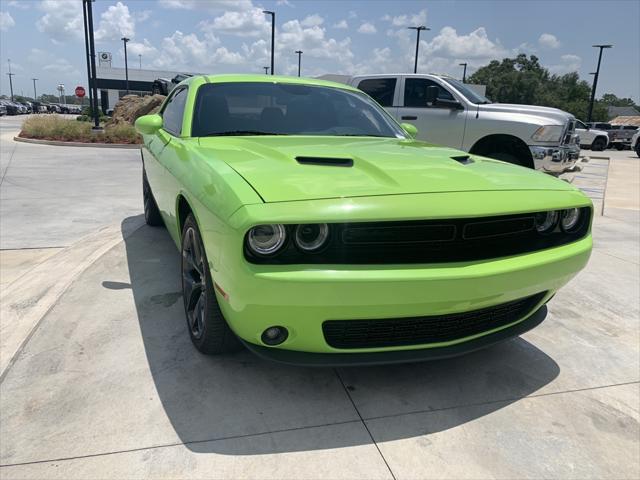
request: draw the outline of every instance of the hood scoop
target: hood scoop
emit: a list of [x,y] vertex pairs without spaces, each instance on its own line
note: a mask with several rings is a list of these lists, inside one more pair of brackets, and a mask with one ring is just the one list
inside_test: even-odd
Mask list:
[[353,159],[349,158],[323,157],[297,156],[296,159],[299,164],[306,165],[326,166],[347,167],[353,167],[354,163]]
[[458,155],[460,156],[455,156],[449,157],[452,159],[463,165],[466,165],[470,164],[474,162],[470,157],[469,155]]

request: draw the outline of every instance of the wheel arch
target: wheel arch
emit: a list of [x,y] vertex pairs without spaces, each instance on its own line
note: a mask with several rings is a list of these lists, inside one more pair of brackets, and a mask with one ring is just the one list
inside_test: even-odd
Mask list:
[[516,149],[525,162],[524,166],[531,168],[535,168],[532,156],[528,146],[523,140],[516,136],[508,134],[491,134],[479,139],[471,148],[469,152],[473,154],[484,155],[486,156],[494,152],[499,151],[504,148],[506,153]]
[[184,225],[185,221],[189,214],[191,214],[196,218],[196,222],[198,222],[196,215],[190,203],[186,197],[183,193],[179,193],[176,199],[176,219],[178,230],[178,237],[181,238]]

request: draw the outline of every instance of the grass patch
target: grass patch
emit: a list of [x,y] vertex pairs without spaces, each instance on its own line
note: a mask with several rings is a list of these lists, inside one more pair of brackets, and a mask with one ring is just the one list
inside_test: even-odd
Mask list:
[[103,133],[92,133],[92,123],[63,118],[57,115],[34,115],[26,119],[23,123],[19,137],[48,140],[90,143],[129,144],[138,144],[142,142],[141,138],[131,124],[112,125],[106,124]]

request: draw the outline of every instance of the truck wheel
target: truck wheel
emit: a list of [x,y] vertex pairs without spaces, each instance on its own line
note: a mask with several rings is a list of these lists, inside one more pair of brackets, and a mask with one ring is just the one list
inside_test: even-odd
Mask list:
[[182,255],[182,290],[187,324],[191,340],[194,345],[202,354],[219,354],[232,352],[238,350],[241,345],[234,333],[230,329],[220,309],[214,290],[213,283],[206,255],[198,226],[193,215],[189,214],[183,228],[181,245]]
[[145,170],[143,168],[143,200],[145,221],[147,225],[156,227],[157,226],[162,226],[163,224],[162,218],[152,193],[151,188],[148,182]]
[[620,151],[624,150],[624,144],[620,143],[616,143],[615,146],[616,150]]
[[594,151],[602,151],[606,148],[607,144],[607,140],[601,137],[597,137],[593,142],[590,148]]
[[635,147],[635,151],[638,157],[640,157],[640,139],[638,140],[637,141]]

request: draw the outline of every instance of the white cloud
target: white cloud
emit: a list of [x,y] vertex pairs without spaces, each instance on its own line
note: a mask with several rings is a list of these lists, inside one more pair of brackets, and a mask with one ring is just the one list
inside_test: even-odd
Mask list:
[[424,9],[416,14],[410,15],[406,15],[408,14],[393,17],[388,14],[382,17],[382,20],[390,22],[392,26],[397,27],[404,27],[424,25],[426,24],[427,16],[427,11],[428,10]]
[[127,46],[128,52],[132,55],[141,55],[145,56],[150,55],[155,55],[157,52],[157,48],[154,46],[145,38],[142,42],[129,42]]
[[138,11],[133,13],[134,19],[138,22],[144,22],[148,20],[151,16],[153,11],[149,10],[144,10],[142,11]]
[[244,10],[235,11],[231,10],[226,11],[221,15],[215,18],[211,21],[204,21],[199,24],[203,30],[218,34],[228,34],[246,37],[254,37],[264,35],[270,33],[270,21],[263,12],[261,8],[251,6],[251,8]]
[[566,54],[561,56],[561,62],[558,64],[552,65],[548,67],[550,72],[560,75],[577,71],[580,69],[582,60],[579,56],[572,54]]
[[300,23],[303,27],[310,27],[322,25],[324,22],[324,18],[322,17],[318,14],[313,14],[304,18]]
[[120,2],[118,2],[114,5],[109,6],[107,10],[102,13],[98,27],[95,32],[95,37],[96,41],[120,40],[123,36],[130,37],[135,36],[135,21],[127,6]]
[[9,12],[0,11],[0,31],[7,31],[7,30],[15,25],[15,21]]
[[425,49],[424,51],[427,56],[439,56],[447,58],[476,59],[483,58],[481,59],[497,58],[507,55],[508,51],[497,41],[493,41],[489,39],[484,27],[480,27],[466,35],[459,35],[453,27],[447,26],[440,30],[439,34],[433,38],[430,42],[424,42]]
[[548,33],[544,33],[540,35],[538,41],[539,45],[546,48],[555,49],[559,47],[560,43],[555,35]]
[[45,0],[40,3],[39,8],[46,13],[36,22],[37,29],[50,37],[54,43],[60,43],[68,40],[83,39],[83,31],[82,8],[79,8],[79,2],[75,0]]
[[349,26],[347,20],[344,19],[337,22],[334,24],[333,23],[333,28],[340,29],[348,29]]
[[16,0],[12,0],[7,3],[8,8],[9,7],[21,9],[26,9],[30,8],[30,7],[29,3],[23,0],[21,1]]
[[276,5],[281,6],[287,6],[293,8],[294,8],[294,5],[288,0],[277,0]]
[[360,25],[360,26],[357,31],[358,33],[365,34],[373,34],[377,33],[377,29],[376,29],[375,25],[369,22],[365,22]]

